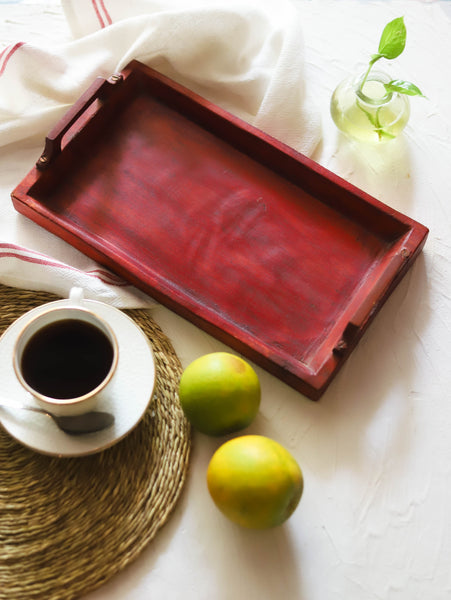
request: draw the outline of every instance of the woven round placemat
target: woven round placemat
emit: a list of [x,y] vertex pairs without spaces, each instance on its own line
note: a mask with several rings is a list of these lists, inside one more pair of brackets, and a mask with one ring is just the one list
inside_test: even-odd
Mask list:
[[[124,311],[140,325],[151,341],[156,359],[157,377],[155,398],[141,422],[125,439],[108,450],[82,458],[60,458],[41,455],[22,446],[0,427],[0,600],[68,600],[77,598],[97,588],[133,560],[153,538],[169,517],[179,498],[188,472],[192,433],[178,402],[177,390],[181,371],[180,362],[170,342],[144,308]],[[43,303],[59,299],[50,293],[20,290],[0,285],[0,334],[24,312]]]

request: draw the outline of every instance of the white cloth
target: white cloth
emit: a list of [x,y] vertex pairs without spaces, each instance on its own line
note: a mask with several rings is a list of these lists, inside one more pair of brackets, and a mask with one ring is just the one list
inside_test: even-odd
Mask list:
[[[0,149],[31,139],[44,139],[46,134],[97,76],[107,77],[120,70],[132,59],[137,59],[169,76],[233,113],[308,155],[315,149],[320,136],[319,117],[310,106],[304,89],[302,32],[299,17],[292,4],[285,0],[276,3],[263,0],[222,1],[178,0],[63,0],[63,7],[70,28],[77,39],[54,46],[33,45],[21,40],[6,47],[0,57]],[[64,242],[53,244],[56,253],[36,261],[35,252],[42,253],[38,239],[44,232],[34,227],[29,246],[20,248],[4,244],[0,251],[0,281],[34,289],[38,287],[65,294],[70,286],[89,283],[87,295],[97,295],[117,305],[147,304],[151,299],[123,286],[112,286],[112,279],[93,278],[93,274],[106,272],[68,247]],[[11,183],[11,191],[20,178]],[[35,161],[30,159],[29,169]]]

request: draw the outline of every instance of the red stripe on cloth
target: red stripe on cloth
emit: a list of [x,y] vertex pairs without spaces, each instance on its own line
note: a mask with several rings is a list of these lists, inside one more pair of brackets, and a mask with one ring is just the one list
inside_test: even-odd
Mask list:
[[12,46],[13,47],[9,46],[4,49],[0,55],[0,76],[3,74],[9,61],[14,53],[21,47],[26,43],[24,42],[19,42]]
[[106,27],[106,25],[101,14],[97,5],[97,0],[91,0],[92,2],[93,7],[100,24],[100,25],[102,28]]
[[[103,0],[92,0],[92,4],[97,17],[99,21],[101,27],[104,28],[112,24],[112,20],[106,8]],[[103,10],[103,15],[102,13]]]
[[109,26],[110,25],[112,24],[112,20],[105,5],[104,0],[99,0],[99,3],[104,12],[104,16]]
[[89,271],[81,271],[85,273],[90,276],[97,277],[106,283],[119,287],[125,287],[129,285],[129,284],[119,277],[112,273],[98,269],[94,269]]
[[30,254],[20,254],[19,252],[27,253],[26,249],[16,245],[0,243],[0,248],[8,250],[6,251],[0,251],[0,258],[14,258],[22,261],[49,267],[71,270],[98,279],[108,285],[119,287],[125,287],[129,284],[112,273],[99,269],[93,269],[90,271],[80,271],[80,270],[60,262],[49,259],[43,255],[37,254],[33,256]]

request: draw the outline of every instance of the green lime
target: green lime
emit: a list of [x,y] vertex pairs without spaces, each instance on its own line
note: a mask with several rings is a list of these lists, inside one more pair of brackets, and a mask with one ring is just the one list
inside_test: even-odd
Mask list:
[[184,371],[181,378],[179,388],[179,396],[181,404],[186,416],[193,426],[201,432],[209,435],[220,436],[240,430],[248,426],[257,415],[260,403],[261,393],[259,379],[253,368],[242,358],[226,352],[217,352],[202,356],[190,364]]

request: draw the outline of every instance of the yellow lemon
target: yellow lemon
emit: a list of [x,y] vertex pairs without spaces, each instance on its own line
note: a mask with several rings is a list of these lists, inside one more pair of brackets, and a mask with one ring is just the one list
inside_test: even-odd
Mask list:
[[188,419],[194,427],[203,433],[216,436],[223,435],[237,431],[249,425],[257,415],[260,403],[261,393],[259,380],[255,371],[248,363],[239,357],[225,352],[215,352],[200,357],[190,364],[182,374],[179,386],[179,396],[182,407]]
[[299,465],[290,453],[279,443],[267,437],[258,435],[246,435],[229,440],[219,447],[212,457],[207,470],[207,483],[210,494],[217,507],[232,521],[244,527],[256,529],[264,529],[280,525],[290,517],[296,508],[301,498],[303,490],[303,476]]

